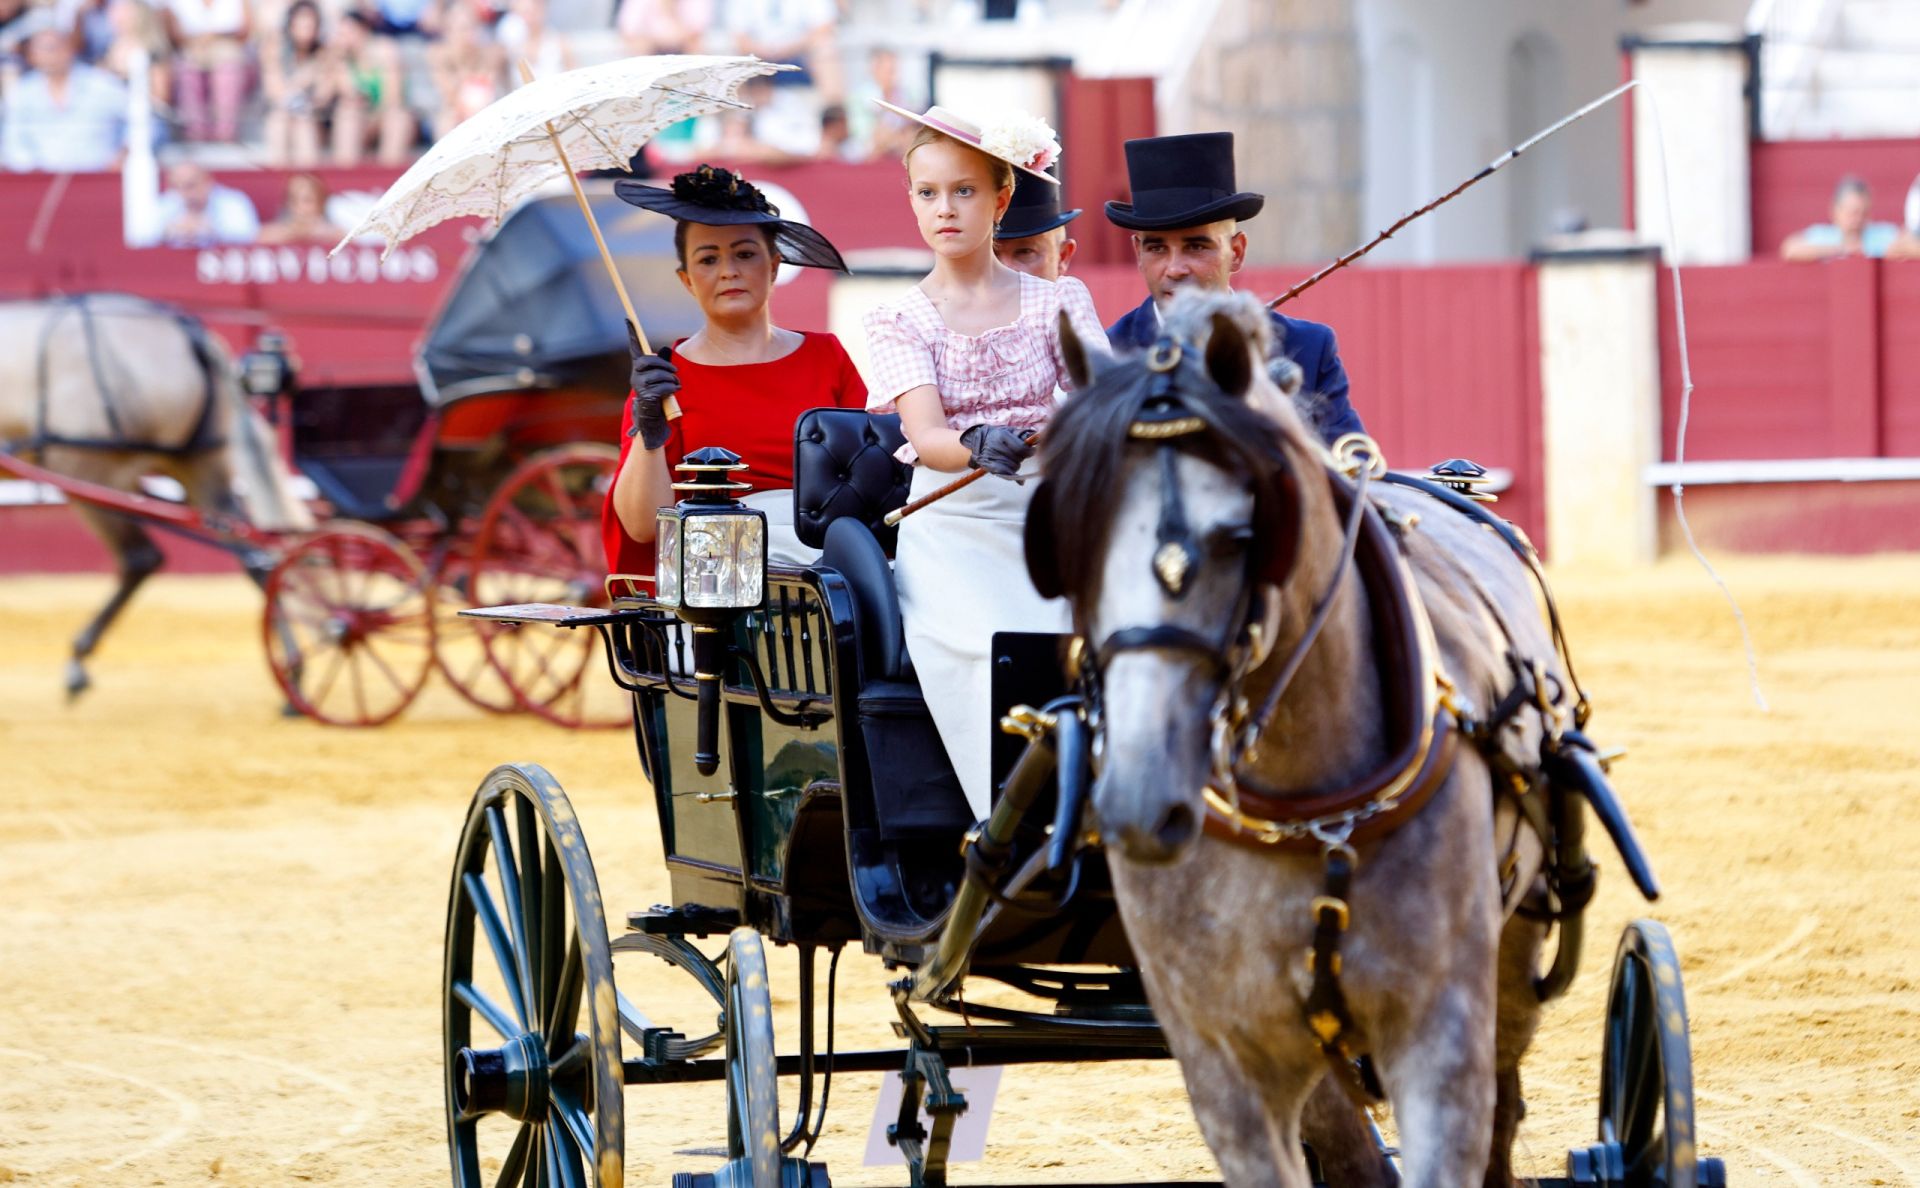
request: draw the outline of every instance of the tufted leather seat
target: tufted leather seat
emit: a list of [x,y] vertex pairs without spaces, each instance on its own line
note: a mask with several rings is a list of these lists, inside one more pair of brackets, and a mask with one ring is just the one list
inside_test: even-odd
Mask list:
[[867,525],[886,556],[892,557],[898,530],[883,524],[884,514],[906,503],[912,468],[892,456],[905,441],[897,415],[873,415],[859,409],[828,408],[809,409],[796,421],[794,441],[794,523],[800,541],[814,548],[824,548],[829,526],[840,517],[852,517]]

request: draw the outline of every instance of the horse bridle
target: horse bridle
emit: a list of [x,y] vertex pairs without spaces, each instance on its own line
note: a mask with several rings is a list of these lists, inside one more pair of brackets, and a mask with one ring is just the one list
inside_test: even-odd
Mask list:
[[[1130,652],[1159,651],[1198,657],[1210,675],[1224,675],[1210,713],[1213,781],[1228,794],[1251,780],[1242,770],[1329,617],[1334,600],[1353,562],[1366,505],[1365,485],[1385,470],[1385,462],[1370,439],[1356,433],[1336,441],[1333,466],[1356,484],[1339,554],[1302,634],[1281,666],[1277,679],[1255,712],[1244,694],[1244,683],[1263,655],[1266,589],[1285,584],[1294,562],[1289,558],[1282,573],[1267,569],[1257,540],[1247,551],[1244,579],[1224,636],[1215,638],[1175,624],[1123,627],[1083,649],[1077,666],[1098,712],[1098,681],[1113,658]],[[1207,421],[1190,411],[1173,383],[1182,347],[1164,337],[1149,353],[1146,366],[1156,375],[1141,417],[1128,426],[1130,440],[1155,442],[1164,484],[1152,563],[1153,577],[1173,600],[1184,599],[1201,553],[1193,538],[1177,478],[1178,442],[1206,431]],[[1272,518],[1271,506],[1256,512],[1256,523]],[[1261,491],[1255,501],[1275,499],[1273,492]]]

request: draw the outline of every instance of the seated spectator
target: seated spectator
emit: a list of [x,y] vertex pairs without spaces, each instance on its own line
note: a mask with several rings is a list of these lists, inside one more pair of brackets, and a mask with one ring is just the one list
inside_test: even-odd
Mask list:
[[262,91],[267,107],[264,123],[265,148],[268,165],[278,168],[312,168],[320,163],[320,97],[327,80],[328,62],[321,35],[321,13],[314,0],[295,0],[286,11],[279,31],[260,47]]
[[369,12],[376,32],[388,37],[435,37],[439,35],[443,14],[437,0],[374,0]]
[[320,243],[330,245],[339,242],[346,230],[334,224],[326,216],[327,188],[320,178],[310,173],[299,173],[288,177],[283,207],[277,218],[260,229],[257,242],[269,245]]
[[820,116],[813,111],[805,92],[777,90],[766,76],[746,80],[738,95],[750,110],[729,110],[720,114],[721,136],[715,154],[732,161],[762,165],[786,165],[815,158],[820,149],[823,130]]
[[1916,176],[1907,193],[1903,213],[1903,226],[1894,244],[1888,249],[1887,259],[1920,259],[1920,176]]
[[472,5],[456,2],[444,10],[441,39],[429,48],[427,58],[440,101],[433,132],[436,137],[443,135],[503,94],[506,67],[505,56],[483,27]]
[[163,17],[143,0],[109,0],[105,7],[105,18],[110,38],[95,64],[129,83],[135,54],[142,49],[147,53],[150,91],[155,111],[171,111],[173,84],[169,43]]
[[847,109],[841,104],[832,104],[823,109],[820,116],[820,137],[815,156],[824,161],[856,162],[865,158],[864,154],[852,139]]
[[1781,247],[1782,259],[1804,261],[1850,256],[1885,257],[1898,238],[1899,230],[1893,223],[1869,222],[1871,195],[1869,187],[1859,177],[1849,176],[1842,179],[1835,191],[1831,213],[1831,222],[1812,225],[1788,237]]
[[185,139],[229,143],[237,140],[240,112],[248,91],[246,44],[249,33],[249,12],[246,0],[166,0],[171,37],[179,50],[175,65],[176,103]]
[[173,166],[168,175],[169,188],[158,200],[163,243],[177,247],[202,247],[254,243],[261,227],[252,201],[242,192],[216,184],[206,169],[196,163],[184,162]]
[[860,154],[867,158],[898,160],[904,155],[920,125],[876,104],[873,100],[882,100],[904,110],[919,110],[925,105],[915,96],[907,93],[901,82],[898,55],[890,48],[878,46],[870,50],[867,60],[867,79],[857,88],[848,112],[851,122],[851,134]]
[[573,68],[574,56],[563,35],[547,27],[547,0],[512,0],[510,11],[499,22],[495,29],[496,37],[509,59],[509,74],[513,88],[520,86],[519,62],[525,61],[536,79],[546,78]]
[[405,163],[415,137],[416,125],[405,101],[404,79],[399,53],[392,40],[374,37],[369,17],[354,9],[343,14],[328,43],[325,79],[319,93],[323,111],[330,117],[334,164],[354,167],[364,159],[369,143],[376,145],[376,159],[385,166]]
[[615,22],[627,54],[631,56],[662,54],[693,54],[703,52],[707,35],[714,22],[714,0],[620,0]]
[[834,0],[728,0],[725,9],[725,25],[736,53],[757,55],[765,60],[802,66],[802,70],[772,75],[775,87],[815,87],[825,102],[839,102],[846,94],[839,66],[835,27],[838,11]]
[[32,69],[16,81],[7,95],[4,126],[0,128],[0,158],[9,170],[73,172],[113,169],[124,151],[126,96],[124,84],[106,71],[76,63],[72,37],[48,21],[29,37],[26,56]]

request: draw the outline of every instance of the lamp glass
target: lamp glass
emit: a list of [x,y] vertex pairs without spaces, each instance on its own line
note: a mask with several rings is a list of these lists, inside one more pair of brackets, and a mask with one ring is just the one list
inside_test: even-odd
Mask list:
[[656,548],[656,600],[663,604],[677,606],[681,601],[681,559],[680,550],[681,524],[678,511],[671,509],[661,511],[657,519]]
[[765,518],[757,511],[728,509],[684,515],[684,570],[682,574],[684,605],[701,608],[753,608],[763,602],[765,584]]

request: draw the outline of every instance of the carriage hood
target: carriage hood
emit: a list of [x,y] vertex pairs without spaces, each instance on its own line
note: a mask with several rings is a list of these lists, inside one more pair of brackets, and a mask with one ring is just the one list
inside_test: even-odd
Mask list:
[[[587,223],[570,191],[530,197],[474,248],[420,345],[415,361],[422,391],[429,404],[437,408],[467,395],[510,388],[548,387],[611,375],[624,385],[629,348],[621,303],[605,271]],[[675,277],[672,219],[633,207],[617,198],[608,182],[585,182],[586,194],[648,337],[657,348],[695,331],[700,323],[699,310]]]

